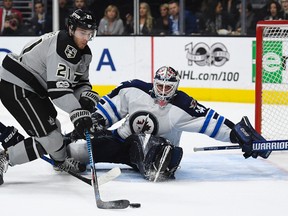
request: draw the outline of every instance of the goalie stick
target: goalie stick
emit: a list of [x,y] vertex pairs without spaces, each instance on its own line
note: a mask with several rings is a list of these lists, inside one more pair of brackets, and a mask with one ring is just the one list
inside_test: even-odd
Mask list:
[[203,147],[195,147],[193,148],[194,152],[203,151],[221,150],[231,150],[236,149],[240,149],[242,148],[238,145],[230,145],[228,146],[219,146]]
[[[254,151],[279,151],[288,150],[288,140],[271,140],[267,141],[254,141],[252,145],[253,152]],[[242,148],[238,145],[229,145],[227,146],[220,146],[202,147],[196,147],[192,150],[194,150],[194,152],[201,151],[221,150],[227,150],[240,149]]]
[[[119,167],[114,167],[114,168],[105,173],[101,175],[98,179],[99,186],[104,184],[110,181],[111,181],[116,178],[121,174],[121,171]],[[61,168],[61,166],[58,166],[61,170],[66,172],[71,175],[77,178],[85,183],[90,185],[92,186],[91,179],[85,177],[79,174],[69,170],[68,171]],[[45,161],[49,163],[54,166],[55,166],[55,164],[53,160],[43,155],[41,158]]]
[[95,165],[93,158],[93,155],[91,145],[91,139],[88,131],[87,129],[85,133],[86,137],[87,147],[88,151],[90,167],[91,167],[92,184],[94,191],[95,198],[97,207],[101,209],[124,209],[130,206],[132,207],[136,207],[136,208],[140,207],[140,204],[138,203],[131,203],[130,205],[130,201],[125,199],[119,200],[107,201],[103,201],[100,196],[99,187],[96,170]]

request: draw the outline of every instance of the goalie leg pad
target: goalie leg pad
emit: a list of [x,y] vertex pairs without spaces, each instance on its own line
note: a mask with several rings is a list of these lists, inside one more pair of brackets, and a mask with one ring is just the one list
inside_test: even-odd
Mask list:
[[146,170],[145,176],[148,180],[153,181],[165,181],[171,179],[175,179],[175,173],[178,168],[182,158],[183,152],[182,148],[180,147],[174,146],[169,143],[162,143],[162,144],[155,146],[152,147],[145,157],[144,163],[145,165],[145,172]]
[[175,178],[174,174],[178,167],[182,158],[183,152],[182,148],[174,146],[167,140],[161,137],[150,136],[149,140],[145,142],[145,134],[138,134],[140,135],[133,134],[125,140],[131,142],[130,153],[130,160],[132,164],[136,165],[142,175],[147,179],[151,181],[158,181],[162,181]]
[[124,141],[127,143],[129,143],[130,147],[129,153],[131,165],[132,164],[139,170],[142,175],[145,175],[144,162],[143,164],[144,158],[144,154],[141,137],[135,134],[134,134],[130,136]]
[[145,167],[145,176],[148,180],[153,181],[163,181],[168,179],[169,177],[168,170],[168,166],[171,160],[172,154],[172,147],[171,145],[162,143],[162,144],[156,146],[152,146],[151,148],[148,152],[146,156],[144,161]]
[[174,179],[175,178],[174,174],[178,168],[180,163],[182,159],[183,153],[183,149],[180,147],[175,146],[172,150],[172,156],[170,162],[168,166],[168,168],[171,174],[169,177]]

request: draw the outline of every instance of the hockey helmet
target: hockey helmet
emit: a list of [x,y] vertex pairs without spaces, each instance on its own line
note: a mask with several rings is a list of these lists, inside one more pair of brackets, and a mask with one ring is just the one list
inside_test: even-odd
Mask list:
[[79,9],[77,9],[69,16],[68,21],[68,29],[70,29],[73,31],[75,31],[77,27],[87,30],[93,30],[94,32],[94,36],[96,35],[97,29],[96,20],[92,13],[90,11]]
[[171,99],[175,96],[179,85],[180,79],[179,73],[176,70],[169,66],[163,66],[157,70],[155,76],[154,75],[153,88],[152,92],[153,91],[156,101],[160,106],[161,107],[165,107]]

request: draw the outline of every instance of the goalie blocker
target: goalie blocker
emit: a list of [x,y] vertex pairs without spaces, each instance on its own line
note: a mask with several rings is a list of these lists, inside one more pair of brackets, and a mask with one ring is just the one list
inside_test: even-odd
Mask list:
[[230,135],[232,140],[230,141],[239,143],[240,147],[242,148],[242,152],[244,152],[243,157],[247,158],[251,156],[256,159],[259,155],[260,156],[265,159],[268,158],[272,151],[268,150],[259,150],[254,148],[254,143],[257,142],[264,142],[267,140],[259,134],[252,126],[248,118],[249,117],[244,116],[239,123],[236,124],[233,128]]

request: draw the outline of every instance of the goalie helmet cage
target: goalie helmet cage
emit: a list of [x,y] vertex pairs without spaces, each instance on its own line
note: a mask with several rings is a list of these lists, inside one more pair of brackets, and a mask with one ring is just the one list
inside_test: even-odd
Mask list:
[[276,21],[258,21],[256,28],[256,68],[255,91],[255,129],[264,137],[268,140],[283,139],[288,139],[288,20],[278,20]]

